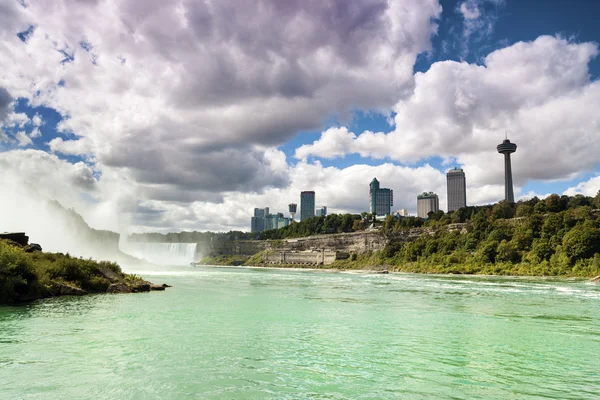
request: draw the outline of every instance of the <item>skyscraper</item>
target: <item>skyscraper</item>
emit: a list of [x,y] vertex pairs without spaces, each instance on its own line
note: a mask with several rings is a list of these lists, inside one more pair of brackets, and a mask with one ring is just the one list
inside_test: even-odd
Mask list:
[[251,217],[251,232],[262,232],[265,228],[265,218],[269,213],[269,207],[265,207],[264,209],[255,208],[253,217]]
[[300,220],[302,221],[306,219],[311,218],[315,216],[315,191],[302,191],[300,201]]
[[391,208],[393,205],[393,191],[388,188],[380,188],[380,182],[374,177],[369,186],[370,188],[369,192],[370,198],[370,211],[374,216],[383,215],[387,215],[391,213]]
[[505,167],[505,201],[508,203],[514,203],[514,198],[512,176],[511,161],[510,154],[515,152],[517,148],[516,144],[512,143],[506,138],[501,144],[497,146],[497,151],[504,155]]
[[461,208],[466,207],[466,183],[465,174],[462,169],[454,168],[447,172],[447,190],[448,212],[452,212]]
[[326,216],[327,214],[327,206],[319,206],[321,207],[317,207],[315,214],[317,216]]
[[437,212],[439,209],[439,199],[436,193],[430,192],[425,192],[422,194],[417,196],[417,213],[418,217],[423,218],[427,218],[430,211],[431,212]]

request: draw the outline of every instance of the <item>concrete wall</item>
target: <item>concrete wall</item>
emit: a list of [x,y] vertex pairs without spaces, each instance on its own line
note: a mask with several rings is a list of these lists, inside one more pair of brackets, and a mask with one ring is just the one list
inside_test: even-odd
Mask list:
[[263,262],[267,264],[290,264],[313,265],[328,265],[333,263],[336,259],[336,252],[323,250],[319,251],[304,251],[300,252],[272,251],[265,252],[263,255]]

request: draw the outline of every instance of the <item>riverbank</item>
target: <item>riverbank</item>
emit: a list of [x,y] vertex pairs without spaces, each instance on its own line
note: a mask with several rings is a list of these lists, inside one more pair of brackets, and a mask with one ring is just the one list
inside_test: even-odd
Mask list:
[[428,260],[409,262],[401,262],[393,258],[386,257],[382,251],[377,251],[370,254],[355,255],[343,260],[337,260],[328,265],[263,263],[262,252],[251,256],[230,256],[208,257],[195,265],[245,266],[254,267],[315,270],[333,270],[346,271],[351,270],[369,272],[395,272],[429,274],[448,274],[471,275],[553,277],[593,278],[600,275],[600,265],[598,256],[587,263],[580,263],[570,268],[560,264],[556,264],[546,261],[538,263],[485,263],[477,262],[472,259],[459,260],[451,263],[438,263]]
[[42,252],[40,245],[19,243],[12,240],[0,240],[0,304],[7,304],[27,302],[44,298],[71,295],[79,296],[94,293],[133,293],[146,292],[154,290],[164,290],[169,285],[157,285],[147,281],[135,275],[123,273],[119,265],[113,262],[101,261],[73,257],[68,254]]

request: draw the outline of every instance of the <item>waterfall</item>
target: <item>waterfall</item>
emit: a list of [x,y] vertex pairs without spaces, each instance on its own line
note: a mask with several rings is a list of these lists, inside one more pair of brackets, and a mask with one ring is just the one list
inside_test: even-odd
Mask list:
[[188,265],[195,261],[197,243],[168,243],[146,242],[135,242],[123,240],[119,244],[121,251],[154,264],[165,265]]

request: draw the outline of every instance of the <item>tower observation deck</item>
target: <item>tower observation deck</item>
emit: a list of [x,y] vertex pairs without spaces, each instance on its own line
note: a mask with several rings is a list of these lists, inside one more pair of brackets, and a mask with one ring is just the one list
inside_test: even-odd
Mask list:
[[499,153],[504,155],[505,165],[505,201],[508,203],[514,203],[514,194],[513,189],[512,174],[511,161],[510,154],[514,153],[517,148],[517,144],[511,143],[509,139],[505,139],[502,143],[497,146],[497,150]]

